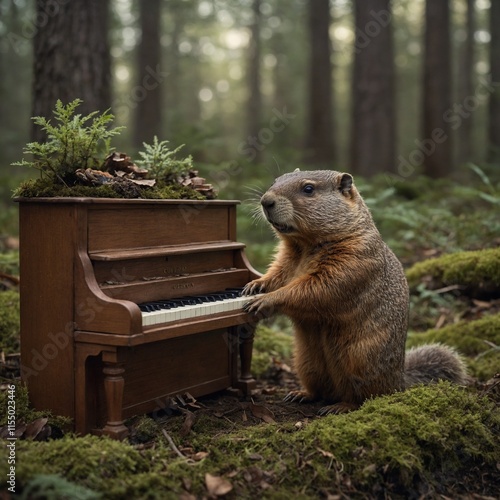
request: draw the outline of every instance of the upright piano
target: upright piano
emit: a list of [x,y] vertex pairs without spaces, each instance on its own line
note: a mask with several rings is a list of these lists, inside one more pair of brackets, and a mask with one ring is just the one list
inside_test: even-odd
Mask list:
[[241,309],[247,299],[240,296],[241,287],[259,275],[246,260],[243,243],[236,241],[236,201],[212,201],[75,198],[31,198],[20,199],[21,337],[22,378],[27,386],[32,406],[74,419],[74,430],[79,433],[103,433],[121,440],[129,432],[123,421],[132,416],[162,410],[173,396],[187,393],[197,397],[232,387],[248,394],[255,385],[250,370],[255,321]]

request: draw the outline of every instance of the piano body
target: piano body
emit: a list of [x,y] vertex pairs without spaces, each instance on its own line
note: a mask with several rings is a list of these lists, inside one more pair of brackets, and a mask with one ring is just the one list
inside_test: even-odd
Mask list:
[[20,199],[21,339],[22,378],[27,385],[32,406],[73,418],[77,433],[103,433],[121,440],[128,432],[123,420],[134,415],[162,410],[172,396],[188,392],[195,397],[232,387],[249,394],[255,383],[250,372],[254,322],[243,310],[237,290],[259,275],[246,260],[243,244],[236,241],[236,201],[151,200],[79,198]]

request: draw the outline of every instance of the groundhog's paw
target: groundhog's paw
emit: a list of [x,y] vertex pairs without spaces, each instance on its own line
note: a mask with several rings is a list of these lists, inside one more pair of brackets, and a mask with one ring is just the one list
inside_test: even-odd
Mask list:
[[314,401],[314,399],[308,392],[301,390],[295,390],[297,391],[292,391],[287,394],[283,400],[285,402],[310,403]]
[[319,415],[338,414],[346,413],[350,412],[359,408],[359,405],[352,403],[340,402],[335,404],[326,406],[321,408],[318,412]]
[[264,294],[255,298],[250,298],[249,302],[247,302],[243,308],[245,312],[250,313],[256,316],[260,319],[268,318],[277,312],[276,307],[272,299],[271,294]]
[[246,296],[247,295],[254,295],[256,294],[265,292],[265,282],[260,279],[258,279],[250,282],[246,284],[247,285],[243,288],[242,295]]

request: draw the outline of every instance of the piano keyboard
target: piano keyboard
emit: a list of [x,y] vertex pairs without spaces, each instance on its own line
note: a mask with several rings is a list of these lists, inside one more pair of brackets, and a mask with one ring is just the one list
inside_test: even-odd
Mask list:
[[258,295],[248,296],[241,296],[242,288],[234,288],[219,292],[195,296],[183,297],[171,299],[161,300],[138,304],[142,314],[143,326],[148,326],[182,320],[239,310],[253,297]]

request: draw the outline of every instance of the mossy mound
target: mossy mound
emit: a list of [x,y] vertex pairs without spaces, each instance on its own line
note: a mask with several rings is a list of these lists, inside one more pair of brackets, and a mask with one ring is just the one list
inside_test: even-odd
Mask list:
[[[66,480],[102,494],[104,498],[175,498],[187,492],[198,497],[207,496],[205,474],[226,478],[233,488],[227,498],[313,498],[337,494],[353,497],[388,494],[404,497],[416,497],[433,492],[455,496],[466,491],[492,495],[498,473],[496,466],[500,451],[500,443],[497,438],[500,427],[500,413],[486,399],[446,382],[427,387],[416,387],[405,392],[369,400],[357,411],[350,414],[317,419],[302,426],[270,424],[219,434],[202,433],[197,443],[198,451],[207,451],[209,456],[194,464],[176,456],[168,446],[159,441],[154,448],[140,450],[126,443],[90,436],[79,438],[69,435],[58,441],[40,442],[17,441],[16,474],[20,489],[38,474],[53,474],[63,476]],[[190,446],[190,437],[173,436],[178,446]],[[3,446],[0,455],[8,453]]]
[[459,352],[466,357],[466,361],[472,375],[482,380],[487,380],[500,370],[500,351],[491,346],[500,346],[500,314],[485,316],[479,320],[469,321],[464,321],[438,329],[432,329],[422,333],[410,333],[407,342],[407,347],[411,347],[436,342],[456,347]]
[[417,263],[406,271],[406,275],[411,288],[415,288],[419,283],[424,282],[431,288],[457,284],[470,288],[477,293],[495,291],[500,295],[500,247],[482,250],[452,253]]
[[185,199],[204,200],[205,198],[192,188],[180,185],[169,185],[161,183],[154,187],[146,187],[142,188],[137,186],[133,189],[127,190],[120,184],[105,184],[98,186],[86,186],[82,185],[66,186],[54,183],[52,179],[48,177],[43,177],[35,180],[31,179],[23,181],[13,194],[17,197],[35,198],[40,197],[85,197],[108,198],[136,198],[159,199]]
[[19,293],[14,291],[0,291],[0,350],[7,354],[19,352],[20,346],[20,341],[19,330],[20,326],[19,322],[20,314],[20,302]]
[[[20,427],[22,423],[28,424],[39,418],[46,417],[48,418],[48,424],[60,430],[57,434],[63,433],[62,431],[70,427],[71,419],[61,416],[54,416],[48,411],[42,411],[34,410],[31,406],[29,400],[28,392],[25,386],[18,382],[15,384],[16,422]],[[7,391],[0,391],[0,427],[7,425],[7,412],[9,407],[7,403],[8,395]]]

